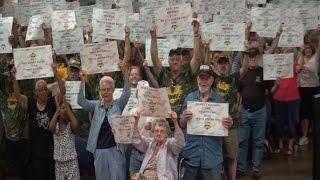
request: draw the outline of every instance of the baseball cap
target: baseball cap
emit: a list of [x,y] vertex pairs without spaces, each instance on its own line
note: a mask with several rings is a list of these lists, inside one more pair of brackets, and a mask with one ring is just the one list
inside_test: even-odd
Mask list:
[[80,63],[76,57],[71,57],[68,64],[68,67],[71,67],[80,68]]
[[169,56],[177,55],[181,55],[182,53],[181,54],[181,49],[179,48],[177,49],[171,49],[169,52]]
[[197,74],[198,76],[201,75],[213,76],[213,71],[212,71],[210,66],[206,65],[201,65]]

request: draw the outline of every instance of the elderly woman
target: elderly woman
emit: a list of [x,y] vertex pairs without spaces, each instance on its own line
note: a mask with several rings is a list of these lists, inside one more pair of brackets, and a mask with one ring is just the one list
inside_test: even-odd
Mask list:
[[159,180],[157,179],[166,180],[178,180],[177,165],[177,159],[179,154],[185,145],[185,142],[183,133],[177,122],[177,114],[174,112],[171,113],[171,118],[174,124],[175,130],[173,137],[169,139],[171,132],[170,127],[168,121],[161,119],[156,120],[153,125],[151,132],[153,133],[153,138],[148,139],[139,135],[138,128],[138,122],[139,118],[136,117],[134,126],[133,139],[133,145],[141,151],[146,153],[142,165],[140,169],[140,174],[143,174],[144,177],[149,180]]

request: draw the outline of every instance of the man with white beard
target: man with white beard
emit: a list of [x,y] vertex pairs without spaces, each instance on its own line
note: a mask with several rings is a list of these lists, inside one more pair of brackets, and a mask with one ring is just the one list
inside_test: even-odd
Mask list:
[[[221,173],[223,158],[222,152],[222,148],[223,138],[221,137],[208,136],[187,134],[185,130],[186,145],[183,151],[185,174],[184,172],[183,180],[221,180]],[[183,112],[180,119],[180,124],[182,129],[186,129],[187,123],[189,121],[192,119],[192,112],[187,107],[187,101],[208,102],[220,103],[224,102],[211,88],[214,81],[213,72],[208,65],[202,65],[198,71],[197,78],[198,90],[188,94],[185,100],[182,108]],[[230,128],[234,122],[230,116],[223,119],[223,124],[226,128]]]

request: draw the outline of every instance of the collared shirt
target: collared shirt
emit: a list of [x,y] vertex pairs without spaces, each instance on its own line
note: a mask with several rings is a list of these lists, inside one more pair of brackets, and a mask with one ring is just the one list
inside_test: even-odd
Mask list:
[[[219,168],[223,161],[222,146],[223,138],[221,137],[206,136],[200,135],[195,135],[187,134],[186,129],[184,131],[186,141],[186,145],[183,151],[183,155],[185,159],[185,163],[190,166],[194,167],[198,167],[206,169]],[[198,90],[187,95],[182,108],[184,112],[187,108],[187,101],[193,101],[200,102],[200,94]],[[221,97],[217,95],[214,91],[211,91],[207,102],[222,103],[224,102]],[[181,114],[180,119],[184,116]]]
[[[80,89],[78,97],[78,104],[85,110],[91,112],[93,112],[93,116],[91,124],[90,129],[87,145],[87,150],[92,153],[94,153],[96,149],[99,132],[105,117],[107,114],[109,124],[112,126],[111,116],[116,115],[121,115],[124,108],[129,99],[130,95],[130,84],[128,80],[126,80],[125,83],[124,87],[123,92],[120,98],[113,101],[111,105],[108,109],[107,112],[103,100],[89,100],[85,98],[84,92],[84,88],[82,86]],[[119,146],[119,144],[116,145],[121,148],[123,147],[124,149],[124,146]]]

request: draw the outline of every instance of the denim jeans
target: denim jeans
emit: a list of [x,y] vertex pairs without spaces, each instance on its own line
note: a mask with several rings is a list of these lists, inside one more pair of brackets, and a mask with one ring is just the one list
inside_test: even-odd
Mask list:
[[209,169],[205,169],[200,167],[193,167],[186,164],[182,165],[184,166],[185,172],[184,170],[183,180],[221,180],[221,166],[214,168]]
[[247,170],[247,164],[248,145],[249,141],[250,133],[252,133],[254,145],[253,146],[253,171],[259,172],[260,170],[263,157],[264,144],[266,127],[266,107],[265,107],[253,112],[249,112],[248,110],[244,109],[242,109],[242,120],[240,124],[239,131],[239,147],[238,162],[237,169],[243,172]]
[[95,168],[96,180],[125,180],[126,178],[126,163],[125,154],[119,150],[116,146],[105,149],[96,149],[96,151],[94,157],[94,164]]

